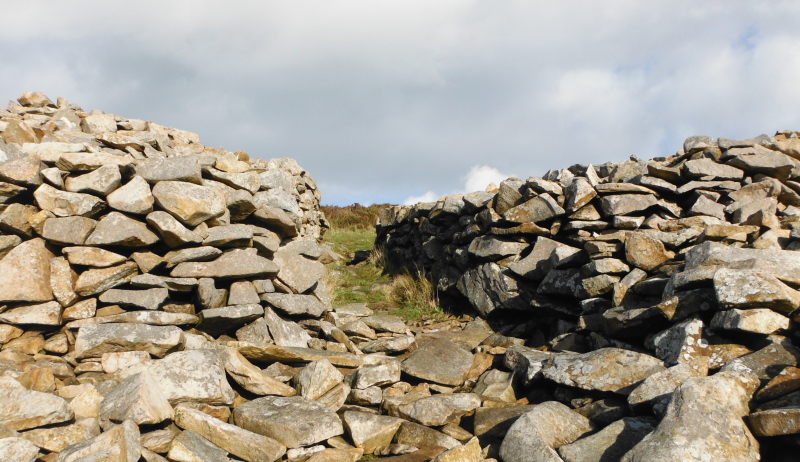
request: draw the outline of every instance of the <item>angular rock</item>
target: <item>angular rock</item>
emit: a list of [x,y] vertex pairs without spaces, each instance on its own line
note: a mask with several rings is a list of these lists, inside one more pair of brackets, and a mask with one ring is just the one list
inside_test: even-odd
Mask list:
[[781,314],[790,315],[800,306],[800,293],[779,280],[772,274],[756,270],[720,268],[714,275],[714,287],[720,306],[725,309],[733,308],[740,309],[767,307]]
[[138,427],[132,421],[127,421],[87,441],[69,446],[57,455],[55,462],[69,462],[98,461],[103,460],[125,462],[139,462],[142,451]]
[[159,241],[158,237],[153,233],[142,223],[118,212],[111,212],[100,219],[91,235],[86,239],[85,244],[98,246],[107,245],[113,245],[129,247],[142,247],[151,245]]
[[146,351],[155,357],[161,357],[179,348],[184,340],[182,331],[178,328],[173,326],[152,326],[141,324],[126,324],[105,324],[84,326],[79,329],[75,342],[75,357],[79,359],[98,358],[104,353],[126,351]]
[[580,439],[573,443],[562,446],[557,450],[564,462],[608,462],[620,460],[620,458],[637,444],[647,435],[655,429],[656,420],[650,418],[642,417],[628,417],[612,423],[596,434]]
[[192,431],[220,447],[226,451],[249,462],[272,462],[282,457],[286,451],[285,447],[273,439],[262,435],[251,432],[214,418],[202,412],[180,404],[176,409],[175,422],[181,428]]
[[763,334],[772,334],[779,330],[789,329],[790,323],[790,319],[770,309],[764,308],[755,308],[744,310],[732,309],[730,310],[717,312],[712,319],[710,327],[713,329],[730,330],[756,333]]
[[288,315],[301,315],[319,318],[327,308],[319,299],[312,295],[283,294],[279,293],[265,293],[261,295],[261,300],[266,302],[280,311]]
[[226,209],[226,200],[216,189],[182,181],[160,181],[153,187],[152,192],[157,205],[188,226],[196,226],[205,221],[222,216]]
[[26,439],[19,437],[0,438],[0,460],[20,462],[35,462],[39,455],[39,448]]
[[288,347],[299,347],[303,348],[307,347],[311,338],[302,327],[290,321],[286,321],[281,318],[270,309],[266,307],[264,315],[264,319],[269,329],[270,336],[274,341],[277,346]]
[[538,223],[543,222],[564,214],[565,210],[548,194],[544,193],[519,205],[512,207],[502,214],[503,218],[513,223],[530,223],[528,222]]
[[122,255],[102,249],[93,247],[66,247],[61,250],[71,265],[78,265],[104,268],[117,265],[128,259]]
[[402,372],[416,378],[446,385],[460,386],[473,364],[473,355],[448,340],[432,339],[423,343],[406,359],[402,363]]
[[252,364],[233,348],[224,348],[220,353],[222,358],[225,370],[232,379],[245,389],[250,392],[260,396],[267,395],[290,396],[297,394],[295,389],[279,381]]
[[96,221],[89,218],[76,216],[74,217],[52,218],[45,220],[43,230],[42,237],[48,241],[56,244],[65,245],[83,245],[86,239],[93,231],[97,223]]
[[589,420],[560,403],[553,401],[549,401],[537,406],[532,410],[520,416],[508,431],[500,447],[500,457],[505,461],[533,462],[546,461],[561,461],[555,450],[565,445],[573,442],[582,436],[593,431],[594,427]]
[[759,383],[758,379],[746,372],[737,373],[721,372],[709,377],[697,377],[688,380],[674,392],[665,416],[654,431],[620,459],[625,462],[664,460],[759,460],[759,445],[742,419],[749,411],[749,402]]
[[138,163],[136,167],[136,173],[150,183],[156,183],[164,181],[176,181],[187,182],[199,185],[202,185],[201,166],[196,156],[182,156],[176,157],[146,161]]
[[675,256],[674,252],[667,251],[663,243],[644,233],[635,232],[628,235],[625,242],[625,253],[627,261],[633,265],[647,271],[651,271],[666,262],[671,260]]
[[190,430],[186,430],[180,434],[172,441],[169,452],[167,456],[170,460],[178,462],[228,462],[231,460],[227,456],[227,451],[212,443],[195,432]]
[[208,262],[189,262],[179,263],[169,274],[173,277],[218,278],[224,279],[237,278],[249,278],[270,277],[276,275],[279,270],[276,264],[269,260],[256,254],[254,249],[235,249],[225,253],[214,261]]
[[277,277],[296,293],[305,293],[319,282],[318,281],[328,272],[322,263],[308,259],[300,255],[294,254],[285,254],[279,251],[273,257],[274,263],[278,265],[280,269]]
[[95,215],[105,208],[106,203],[99,198],[95,196],[88,194],[60,191],[46,184],[42,184],[34,193],[34,197],[39,208],[50,212],[59,217],[77,216],[90,217]]
[[395,409],[390,409],[389,414],[409,420],[427,426],[438,426],[445,425],[474,410],[480,406],[481,400],[479,396],[473,393],[455,393],[453,394],[442,394],[425,397],[403,404],[398,405]]
[[158,384],[167,400],[173,405],[184,402],[198,402],[207,404],[228,406],[233,403],[235,395],[227,380],[223,364],[218,352],[214,350],[187,350],[172,353],[160,360],[147,363],[147,369],[154,377],[158,377]]
[[317,403],[300,397],[262,397],[243,404],[234,409],[233,414],[237,426],[256,433],[273,438],[288,448],[295,448],[311,445],[327,439],[344,433],[342,422],[336,414]]
[[560,384],[588,390],[610,391],[622,394],[629,394],[636,386],[650,375],[665,370],[661,360],[647,355],[617,348],[602,348],[585,354],[565,355],[558,355],[549,360],[542,368],[542,375],[546,378]]
[[344,377],[327,359],[322,359],[310,363],[300,370],[294,377],[292,381],[299,394],[304,398],[310,400],[316,400],[330,390],[335,386],[343,381]]
[[0,322],[16,325],[40,325],[59,326],[61,323],[62,307],[58,302],[53,301],[42,304],[33,305],[18,307],[0,312]]
[[0,180],[22,186],[30,186],[35,187],[41,185],[43,180],[42,175],[43,165],[40,158],[35,155],[24,155],[15,159],[2,162],[0,162]]
[[200,244],[203,240],[200,235],[188,229],[170,214],[162,211],[155,211],[147,215],[147,222],[156,229],[166,244],[171,247],[177,247],[188,244]]
[[403,421],[395,417],[377,415],[363,412],[345,411],[342,416],[342,420],[347,431],[356,447],[364,449],[364,454],[372,454],[376,448],[391,444],[393,438]]
[[106,395],[101,404],[99,416],[101,420],[121,423],[126,420],[131,420],[138,425],[149,424],[157,424],[165,420],[174,418],[174,412],[169,402],[162,393],[155,377],[145,371],[126,378]]
[[221,248],[236,247],[247,247],[251,246],[253,237],[253,232],[250,226],[242,224],[234,224],[236,225],[218,226],[209,229],[208,235],[203,241],[203,245],[207,245]]
[[197,329],[216,336],[238,328],[260,317],[264,314],[264,310],[259,304],[253,304],[249,305],[236,305],[217,308],[211,308],[203,310],[199,313],[200,319]]
[[95,194],[101,196],[106,196],[121,185],[121,174],[118,165],[106,165],[83,175],[67,177],[65,181],[65,189],[70,192]]
[[21,386],[4,386],[0,387],[0,400],[3,404],[0,408],[0,424],[10,429],[19,431],[64,422],[73,418],[74,414],[65,400],[55,395],[26,389]]
[[0,262],[0,302],[45,302],[53,299],[53,293],[50,284],[50,261],[54,256],[45,245],[45,241],[39,238],[35,238],[22,243],[9,252]]
[[96,294],[125,283],[129,282],[131,278],[135,275],[138,269],[136,263],[132,262],[127,262],[120,265],[108,268],[87,270],[80,274],[75,284],[75,292],[81,296],[88,296]]
[[127,183],[109,194],[106,198],[109,207],[119,211],[139,215],[148,214],[153,211],[153,207],[155,200],[148,184],[141,176],[135,176]]

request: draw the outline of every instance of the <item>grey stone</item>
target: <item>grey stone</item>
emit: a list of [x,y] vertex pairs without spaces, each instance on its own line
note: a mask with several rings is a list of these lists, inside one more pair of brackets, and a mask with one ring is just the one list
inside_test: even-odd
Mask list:
[[218,351],[214,350],[188,350],[171,353],[162,359],[146,363],[146,368],[153,376],[158,378],[157,382],[163,394],[172,405],[184,402],[198,402],[207,404],[228,406],[233,403],[235,395],[228,382]]
[[190,248],[173,250],[164,255],[164,259],[166,263],[166,268],[173,268],[181,263],[188,262],[204,262],[213,260],[222,255],[222,251],[213,247],[194,247]]
[[461,385],[473,362],[473,355],[450,341],[441,339],[432,339],[420,344],[419,348],[413,352],[409,357],[402,362],[402,371],[413,377],[446,385],[456,386]]
[[46,184],[42,184],[34,193],[34,197],[39,208],[50,212],[59,217],[78,216],[90,217],[95,215],[105,208],[106,203],[98,197],[88,194],[60,191]]
[[314,286],[325,275],[327,271],[324,265],[316,261],[310,260],[300,255],[283,253],[279,250],[275,254],[273,258],[274,263],[278,265],[280,269],[277,277],[295,293],[305,293]]
[[316,400],[330,390],[335,386],[343,381],[344,377],[327,359],[322,359],[310,363],[304,367],[293,377],[292,381],[299,394],[304,398],[310,400]]
[[532,462],[561,460],[555,450],[565,445],[573,442],[582,436],[593,431],[594,427],[589,420],[560,403],[555,401],[548,401],[537,406],[532,410],[519,417],[509,429],[500,447],[500,457],[505,461]]
[[0,162],[0,180],[21,186],[30,186],[35,187],[41,185],[43,181],[42,175],[43,165],[40,158],[36,155],[23,155],[15,159]]
[[755,308],[744,310],[733,309],[725,311],[720,311],[715,314],[711,321],[710,327],[713,329],[730,330],[756,333],[763,334],[772,334],[779,330],[788,329],[790,325],[790,319],[767,308]]
[[501,240],[491,236],[479,236],[470,243],[468,251],[471,255],[480,259],[499,260],[503,258],[521,253],[524,249],[528,247],[528,244],[520,242],[510,242]]
[[139,176],[134,176],[129,182],[109,194],[106,199],[110,208],[123,212],[140,215],[152,213],[155,200],[150,188],[146,180]]
[[157,183],[163,181],[180,181],[187,182],[199,185],[202,184],[201,166],[196,156],[181,156],[176,157],[139,162],[136,166],[136,173],[150,183]]
[[113,245],[129,247],[142,247],[151,245],[158,242],[159,238],[153,233],[142,223],[118,212],[111,212],[100,219],[91,235],[85,241],[85,245]]
[[656,422],[654,419],[645,417],[628,417],[615,422],[593,435],[580,439],[573,443],[562,446],[557,450],[564,462],[616,462],[646,436],[654,430]]
[[265,206],[261,206],[252,214],[256,219],[266,227],[282,237],[294,237],[298,235],[297,225],[291,217],[282,209]]
[[503,218],[512,223],[540,223],[562,215],[566,212],[549,194],[545,193],[518,205],[513,207],[502,213]]
[[0,401],[4,402],[0,410],[0,424],[9,429],[19,431],[67,421],[73,418],[74,414],[67,401],[55,395],[32,390],[27,390],[20,385],[16,386],[8,386],[4,384],[0,389]]
[[602,348],[585,354],[563,355],[554,356],[542,368],[542,375],[546,378],[560,384],[588,390],[610,391],[622,394],[628,394],[640,383],[649,376],[665,369],[661,360],[644,354],[617,348]]
[[647,436],[620,460],[627,462],[662,460],[760,460],[759,445],[742,419],[749,411],[749,402],[759,383],[757,378],[744,371],[740,373],[732,372],[721,372],[709,377],[698,377],[689,379],[674,392],[665,416],[654,432]]
[[687,176],[694,179],[701,179],[709,181],[718,180],[740,180],[744,177],[744,173],[741,169],[727,165],[717,163],[707,157],[702,159],[689,160],[684,163],[684,171]]
[[109,268],[91,269],[85,271],[80,274],[75,284],[75,292],[81,296],[88,296],[96,294],[130,281],[133,276],[138,272],[138,266],[133,262],[127,262]]
[[199,244],[203,242],[202,236],[188,229],[170,214],[162,211],[156,211],[148,214],[146,219],[149,224],[154,227],[166,244],[171,247],[177,247],[188,244]]
[[602,197],[600,203],[604,216],[627,215],[633,213],[642,212],[651,207],[657,204],[658,201],[654,195],[644,194],[620,194],[618,195],[609,195]]
[[273,310],[266,308],[264,311],[264,319],[269,329],[269,332],[276,345],[288,347],[307,347],[308,343],[311,339],[310,335],[301,327],[295,323],[281,319]]
[[262,301],[266,302],[280,311],[289,315],[301,315],[319,318],[326,309],[326,306],[313,295],[307,295],[272,293],[265,293],[260,296]]
[[121,185],[121,175],[118,165],[106,165],[88,173],[78,176],[71,176],[66,178],[65,183],[65,189],[70,192],[81,193],[88,193],[102,196],[106,196]]
[[267,395],[290,396],[297,394],[295,389],[277,380],[268,374],[252,364],[237,351],[235,349],[226,347],[221,350],[220,354],[226,371],[230,377],[246,390],[260,396]]
[[356,447],[363,449],[365,454],[372,454],[377,448],[391,444],[393,438],[403,421],[399,418],[372,414],[363,412],[345,411],[342,416],[343,421],[346,429]]
[[153,187],[152,192],[157,205],[174,216],[188,226],[195,226],[205,221],[222,216],[226,209],[225,197],[214,188],[202,186],[181,181],[160,181]]
[[279,270],[276,264],[269,260],[256,254],[255,249],[232,249],[213,261],[209,262],[186,262],[178,264],[172,271],[170,275],[174,277],[219,278],[225,279],[234,278],[249,278],[268,277],[276,275]]
[[271,438],[248,431],[233,425],[214,418],[200,411],[180,404],[176,409],[175,422],[180,427],[194,432],[220,447],[226,451],[249,462],[272,462],[282,457],[286,450],[284,446]]
[[779,313],[790,315],[800,306],[800,293],[782,282],[772,274],[757,270],[720,268],[714,275],[714,286],[718,302],[722,308],[731,308],[742,309],[767,307]]
[[234,330],[264,315],[264,309],[258,304],[251,304],[249,305],[234,305],[216,308],[208,308],[203,310],[199,313],[200,319],[197,329],[208,333],[215,336]]
[[17,437],[0,438],[0,459],[2,460],[20,462],[35,462],[39,455],[39,448],[25,438]]
[[157,424],[173,417],[175,412],[161,391],[155,377],[145,371],[140,373],[129,376],[107,394],[100,405],[99,416],[101,420],[121,423],[126,420],[131,420],[138,425],[149,424]]
[[167,300],[169,293],[166,288],[153,288],[155,289],[137,290],[109,289],[100,295],[99,300],[104,303],[111,304],[117,304],[125,307],[138,308],[149,310],[156,310],[162,306]]
[[306,400],[300,397],[262,397],[243,404],[234,409],[233,414],[236,425],[250,431],[273,438],[288,448],[295,448],[311,445],[327,439],[344,433],[342,422],[336,414],[315,402]]
[[218,226],[210,228],[208,235],[203,241],[203,245],[215,246],[220,248],[235,247],[247,247],[251,245],[253,237],[253,232],[250,226],[242,224],[234,224],[236,225]]
[[479,396],[473,393],[455,393],[453,394],[442,394],[425,397],[397,406],[395,410],[390,410],[390,414],[427,426],[438,426],[445,425],[472,411],[480,406],[481,400]]
[[81,327],[78,331],[75,342],[75,357],[81,359],[102,357],[102,353],[126,351],[146,351],[155,357],[161,357],[179,348],[183,341],[182,331],[178,328],[173,326],[152,326],[141,324],[129,324],[110,324],[92,325]]
[[63,218],[52,218],[45,220],[42,237],[53,243],[63,245],[82,245],[92,232],[97,224],[97,221],[84,217],[65,217]]

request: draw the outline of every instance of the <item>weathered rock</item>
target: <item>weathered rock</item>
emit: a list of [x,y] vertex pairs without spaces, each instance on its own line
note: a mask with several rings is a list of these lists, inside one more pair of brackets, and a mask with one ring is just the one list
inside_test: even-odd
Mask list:
[[137,425],[130,421],[126,421],[121,424],[87,441],[69,446],[57,455],[55,462],[74,462],[90,460],[94,461],[109,460],[124,462],[138,462],[141,456],[142,447],[140,441],[140,435]]
[[141,324],[125,324],[105,324],[84,326],[79,329],[75,342],[75,357],[80,359],[101,357],[103,353],[126,351],[146,351],[155,357],[161,357],[179,348],[183,342],[183,334],[179,328],[172,326],[152,326]]
[[280,458],[284,455],[286,448],[272,438],[245,430],[237,426],[226,423],[197,410],[180,405],[176,408],[175,421],[181,428],[195,432],[226,451],[239,457],[249,462],[272,462]]
[[174,412],[169,402],[163,394],[154,376],[146,371],[128,377],[106,395],[100,406],[100,419],[117,423],[121,423],[129,419],[138,425],[149,424],[157,424],[165,420],[174,418]]
[[309,334],[297,324],[289,321],[285,321],[267,307],[264,311],[264,319],[269,329],[269,333],[276,345],[286,347],[299,347],[303,348],[307,347],[311,338]]
[[53,293],[50,284],[50,260],[55,256],[46,248],[44,240],[37,238],[22,243],[9,252],[0,262],[0,272],[3,276],[0,280],[0,302],[45,302],[53,299]]
[[203,241],[203,245],[215,246],[220,248],[233,247],[249,247],[252,243],[253,235],[253,231],[250,226],[241,224],[234,224],[236,225],[218,226],[209,229],[208,235]]
[[146,368],[154,377],[158,377],[158,384],[163,394],[172,405],[183,402],[197,402],[215,405],[232,405],[234,398],[234,393],[227,380],[223,364],[218,352],[214,350],[189,350],[172,353],[160,360],[147,363]]
[[80,274],[75,284],[75,292],[81,296],[88,296],[97,294],[114,287],[129,282],[133,276],[138,272],[138,266],[133,262],[127,262],[122,264],[108,268],[86,270]]
[[777,312],[788,315],[795,311],[800,305],[800,293],[779,280],[774,275],[757,270],[720,268],[714,275],[714,286],[719,304],[723,308],[733,308],[742,309],[768,307]]
[[435,395],[423,398],[404,404],[398,405],[395,410],[390,410],[390,414],[427,426],[440,426],[452,422],[480,406],[481,400],[478,395],[471,393],[457,393],[451,394]]
[[142,223],[118,212],[111,212],[100,219],[91,235],[85,241],[85,245],[112,245],[130,247],[144,247],[158,242],[158,237],[153,233]]
[[222,216],[226,209],[226,200],[216,189],[182,181],[160,181],[153,187],[152,192],[157,205],[188,226],[196,226],[207,220]]
[[627,261],[635,266],[647,271],[651,271],[667,261],[671,260],[675,256],[674,252],[666,250],[664,244],[660,241],[649,236],[647,234],[634,232],[629,235],[625,242],[625,253]]
[[230,377],[246,390],[260,396],[267,395],[290,396],[297,394],[295,389],[282,383],[252,364],[233,348],[223,348],[220,354],[226,371]]
[[178,181],[191,183],[199,185],[202,185],[201,166],[196,156],[181,156],[163,159],[151,160],[138,163],[136,167],[136,173],[150,183],[156,183],[166,181]]
[[666,414],[654,432],[647,436],[620,460],[628,462],[662,460],[759,460],[758,443],[742,420],[749,412],[749,401],[759,384],[759,379],[745,371],[740,373],[721,372],[709,377],[697,377],[688,380],[675,391],[667,409]]
[[758,411],[753,413],[748,416],[747,420],[751,429],[756,436],[765,437],[783,435],[791,435],[800,433],[800,426],[798,418],[800,413],[800,409],[794,408],[788,408],[786,409],[773,409]]
[[148,214],[153,211],[153,206],[155,201],[154,197],[146,180],[139,176],[135,176],[127,183],[109,194],[106,198],[109,207],[116,210],[133,214],[140,215]]
[[46,303],[19,307],[0,312],[0,322],[18,325],[40,325],[59,326],[61,323],[62,307],[57,301],[52,301]]
[[65,245],[83,245],[86,239],[93,231],[97,223],[96,221],[89,218],[75,217],[52,218],[45,220],[43,230],[42,237],[48,241],[56,244]]
[[733,309],[725,311],[720,311],[715,314],[711,321],[710,328],[717,329],[750,332],[762,334],[772,334],[779,330],[788,329],[790,325],[790,319],[768,308],[757,308],[744,310]]
[[479,442],[477,438],[472,438],[462,446],[450,449],[438,455],[432,459],[432,462],[479,462],[483,461],[483,453]]
[[260,317],[264,314],[264,310],[259,304],[252,304],[248,305],[237,305],[215,308],[209,308],[200,312],[200,323],[198,324],[197,329],[216,336],[236,329]]
[[64,183],[66,190],[70,192],[96,194],[94,195],[105,196],[118,188],[121,184],[121,174],[118,165],[105,165],[88,173],[78,176],[72,176],[67,178]]
[[561,460],[555,450],[572,442],[595,429],[589,420],[560,403],[553,401],[549,401],[537,406],[532,410],[520,416],[508,431],[500,447],[500,457],[506,461],[512,460],[521,462],[556,461]]
[[59,217],[77,216],[90,217],[95,215],[105,208],[106,203],[99,198],[89,194],[60,191],[46,184],[42,184],[33,194],[39,208],[50,212]]
[[37,446],[45,450],[53,452],[59,452],[71,445],[80,443],[96,436],[96,432],[91,429],[82,422],[74,424],[28,430],[21,435],[23,437]]
[[203,240],[201,236],[187,228],[171,215],[162,211],[156,211],[147,215],[147,222],[156,229],[166,244],[171,247],[177,247],[188,244],[200,244]]
[[42,175],[43,165],[40,158],[35,155],[24,155],[15,159],[2,162],[0,162],[0,180],[22,186],[31,186],[35,187],[42,184]]
[[304,398],[310,400],[316,400],[342,381],[345,377],[326,359],[322,359],[308,364],[295,375],[292,381],[299,394]]
[[104,268],[117,265],[127,260],[125,256],[103,249],[92,247],[66,247],[61,250],[71,265],[78,265]]
[[564,462],[608,462],[617,461],[645,437],[655,429],[656,420],[650,418],[640,417],[629,417],[617,421],[595,434],[578,440],[573,443],[562,446],[557,450]]
[[619,194],[617,195],[611,195],[603,196],[600,203],[604,216],[628,215],[632,213],[642,212],[651,207],[657,204],[658,201],[654,195],[644,194]]
[[218,278],[224,279],[237,278],[247,278],[270,277],[274,276],[280,270],[275,263],[256,254],[254,249],[235,249],[225,253],[217,259],[210,262],[189,262],[179,263],[169,274],[173,277]]
[[406,359],[402,363],[402,372],[417,378],[442,384],[456,386],[462,383],[473,362],[473,355],[448,340],[433,339],[425,342]]
[[265,293],[261,295],[261,300],[266,302],[273,307],[288,315],[302,315],[316,317],[320,317],[326,308],[319,299],[312,295],[303,295],[272,293]]
[[634,409],[638,406],[647,405],[657,406],[663,412],[674,390],[690,378],[695,377],[708,375],[708,359],[705,357],[700,357],[691,362],[686,362],[678,364],[668,369],[654,374],[646,378],[639,386],[634,389],[628,397],[628,402]]
[[66,400],[48,393],[24,389],[21,385],[13,386],[0,385],[0,401],[4,405],[0,407],[0,424],[10,429],[19,431],[67,421],[73,418],[74,414]]
[[7,437],[5,438],[0,438],[0,459],[9,461],[22,462],[34,462],[40,454],[39,448],[25,438],[17,437]]
[[660,332],[653,337],[653,342],[655,349],[656,356],[664,361],[667,366],[672,366],[679,363],[690,362],[699,357],[709,355],[708,344],[703,337],[704,324],[700,319],[692,318],[676,324],[664,331]]
[[403,421],[399,418],[372,414],[363,412],[345,411],[342,416],[342,420],[347,431],[356,447],[364,449],[364,454],[372,454],[376,448],[391,444],[393,438]]
[[538,223],[552,219],[565,213],[565,211],[549,194],[545,193],[518,205],[513,207],[502,213],[503,218],[513,223],[527,223],[529,222]]
[[542,368],[542,375],[546,378],[560,384],[577,387],[588,390],[610,391],[624,394],[628,394],[642,381],[649,376],[665,369],[661,360],[647,355],[617,348],[603,348],[589,353],[572,355],[558,355],[549,360]]
[[264,397],[250,401],[235,408],[233,414],[237,426],[253,432],[273,438],[288,448],[296,448],[313,444],[344,433],[342,422],[336,414],[315,402],[306,400],[300,397]]
[[273,258],[274,263],[280,267],[277,277],[296,293],[305,293],[310,289],[317,284],[320,279],[325,275],[327,270],[323,264],[316,261],[310,260],[300,255],[294,254],[288,254],[278,251]]
[[227,451],[212,443],[195,432],[191,430],[186,430],[176,437],[172,442],[167,457],[171,460],[179,462],[228,462],[231,460],[227,456]]

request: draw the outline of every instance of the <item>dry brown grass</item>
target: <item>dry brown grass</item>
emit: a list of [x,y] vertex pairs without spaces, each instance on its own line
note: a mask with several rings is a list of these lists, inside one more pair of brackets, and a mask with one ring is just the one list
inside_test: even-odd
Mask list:
[[380,210],[390,206],[390,204],[375,204],[368,206],[363,206],[359,204],[355,204],[344,207],[334,206],[320,206],[331,225],[332,229],[373,229],[377,221]]
[[440,306],[438,297],[434,285],[421,273],[414,275],[406,273],[393,276],[391,284],[386,288],[387,298],[398,307],[392,312],[406,319],[420,320],[425,318],[432,319],[440,319],[446,317]]

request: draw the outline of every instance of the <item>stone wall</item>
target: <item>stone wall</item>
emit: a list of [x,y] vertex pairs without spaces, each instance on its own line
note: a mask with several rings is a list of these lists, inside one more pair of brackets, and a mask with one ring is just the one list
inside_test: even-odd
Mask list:
[[[385,208],[377,225],[377,242],[393,271],[409,271],[429,278],[454,308],[471,307],[501,333],[523,340],[527,348],[506,354],[506,365],[513,365],[525,384],[555,383],[587,390],[604,389],[592,381],[613,374],[605,362],[631,367],[636,362],[605,355],[610,349],[645,355],[672,373],[645,373],[652,388],[625,392],[629,408],[635,411],[644,398],[662,421],[659,440],[630,453],[625,460],[696,460],[675,446],[675,420],[685,404],[674,390],[691,377],[714,378],[726,387],[732,371],[745,372],[744,408],[737,403],[736,431],[743,427],[741,417],[754,409],[747,422],[762,444],[776,441],[773,435],[797,434],[800,429],[785,420],[798,411],[789,409],[800,395],[796,384],[775,394],[775,387],[795,372],[800,352],[796,349],[800,278],[800,139],[797,132],[787,131],[740,140],[690,137],[675,156],[597,165],[577,165],[525,180],[510,178],[486,192],[442,197],[438,202]],[[752,460],[752,435],[733,453],[699,442],[700,423],[682,422],[680,431],[698,451],[727,460]]]

